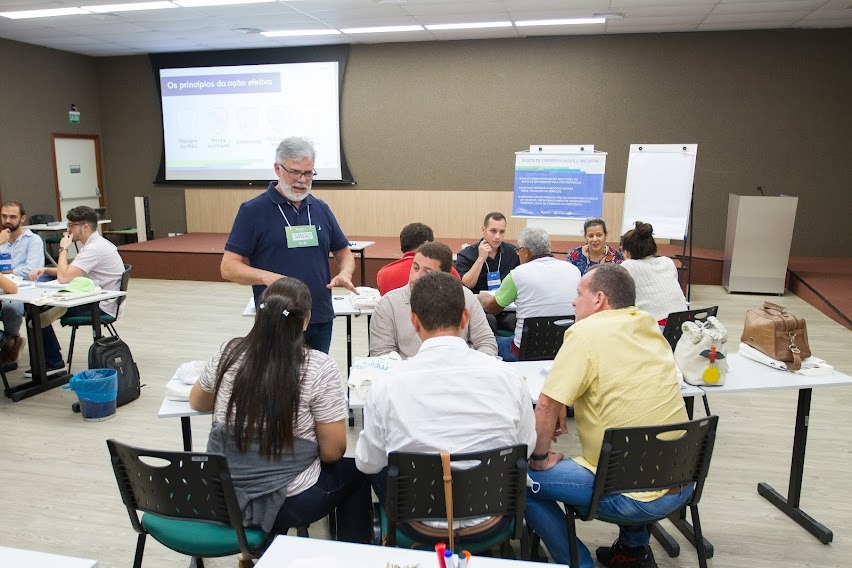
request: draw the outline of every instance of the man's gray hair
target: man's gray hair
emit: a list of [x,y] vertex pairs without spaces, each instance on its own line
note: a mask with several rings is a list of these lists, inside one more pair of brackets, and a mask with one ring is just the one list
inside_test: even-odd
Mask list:
[[312,142],[306,138],[298,137],[288,137],[279,144],[276,150],[275,159],[277,163],[282,164],[287,161],[299,161],[308,158],[315,160],[316,151]]
[[551,245],[549,235],[543,228],[537,227],[528,227],[521,230],[518,239],[518,247],[526,248],[532,256],[547,254],[551,253]]

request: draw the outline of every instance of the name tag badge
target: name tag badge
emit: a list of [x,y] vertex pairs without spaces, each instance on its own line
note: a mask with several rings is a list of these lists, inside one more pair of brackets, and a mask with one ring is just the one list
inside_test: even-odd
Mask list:
[[304,225],[300,226],[289,226],[285,228],[287,244],[288,248],[294,248],[315,247],[319,246],[316,228],[314,225]]
[[487,272],[487,286],[489,291],[493,291],[499,289],[501,283],[501,279],[499,271],[492,272]]

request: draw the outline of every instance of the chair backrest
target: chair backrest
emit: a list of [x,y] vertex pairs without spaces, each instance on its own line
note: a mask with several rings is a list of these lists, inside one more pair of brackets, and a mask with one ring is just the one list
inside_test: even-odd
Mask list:
[[[486,451],[451,455],[452,475],[453,520],[485,516],[508,515],[515,517],[516,538],[520,535],[525,505],[527,461],[527,446],[523,444]],[[446,520],[446,509],[441,458],[438,453],[411,453],[391,452],[388,456],[387,492],[385,510],[388,521],[388,542],[393,546],[397,525],[402,522],[418,520]]]
[[524,319],[523,324],[521,342],[519,349],[519,360],[524,361],[553,360],[562,345],[565,330],[573,324],[576,316],[548,316],[546,317],[529,317]]
[[148,450],[123,444],[110,438],[107,442],[118,487],[134,528],[139,534],[146,534],[137,515],[137,510],[169,518],[216,522],[234,528],[240,547],[246,554],[250,553],[242,523],[242,515],[236,498],[226,458],[220,454],[193,452]]
[[682,335],[682,324],[689,321],[706,321],[708,317],[717,315],[718,310],[718,306],[688,311],[670,313],[667,318],[666,324],[662,333],[671,346],[674,351],[678,341]]
[[28,217],[31,224],[36,225],[42,224],[46,224],[51,222],[55,222],[55,217],[51,214],[33,214]]
[[[129,280],[132,269],[132,265],[124,263],[124,271],[121,278],[119,291],[126,292],[128,289],[129,284]],[[115,306],[116,310],[115,316],[117,319],[120,307],[126,299],[126,295],[117,298]]]
[[599,499],[608,494],[667,489],[694,482],[695,486],[689,505],[697,504],[700,499],[713,451],[718,420],[718,416],[710,416],[695,420],[671,425],[621,428],[613,428],[605,430],[595,478],[592,499],[585,520],[594,519]]

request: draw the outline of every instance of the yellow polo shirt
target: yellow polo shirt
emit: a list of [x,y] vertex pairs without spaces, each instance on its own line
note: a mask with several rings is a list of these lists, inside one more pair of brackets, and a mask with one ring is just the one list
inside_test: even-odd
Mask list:
[[[604,432],[607,428],[661,425],[688,421],[676,373],[676,368],[671,348],[660,332],[657,323],[650,314],[630,307],[599,312],[577,322],[566,331],[563,345],[556,357],[541,392],[560,403],[574,406],[576,425],[582,448],[582,455],[572,459],[595,473]],[[630,493],[631,498],[648,502],[662,495],[665,491]]]

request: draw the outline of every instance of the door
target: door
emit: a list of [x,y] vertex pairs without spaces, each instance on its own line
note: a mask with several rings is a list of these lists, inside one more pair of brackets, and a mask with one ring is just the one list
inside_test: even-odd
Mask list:
[[58,220],[63,220],[68,210],[81,205],[97,208],[104,206],[103,183],[100,155],[100,141],[98,135],[51,134],[51,138],[53,150],[56,191],[59,214]]

